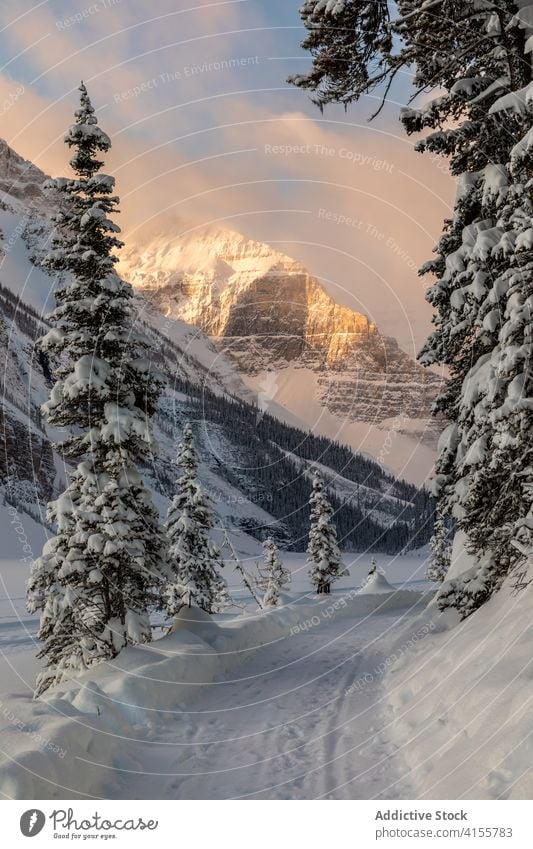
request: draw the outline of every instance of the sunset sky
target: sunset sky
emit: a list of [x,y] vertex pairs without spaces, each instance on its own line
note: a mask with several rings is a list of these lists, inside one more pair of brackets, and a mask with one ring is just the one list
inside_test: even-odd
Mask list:
[[303,261],[337,300],[369,315],[385,333],[396,336],[405,349],[414,355],[430,327],[430,310],[423,297],[427,282],[417,277],[416,267],[430,257],[444,217],[448,216],[454,188],[443,163],[415,153],[398,120],[399,109],[411,93],[408,77],[400,80],[380,118],[371,124],[366,120],[377,104],[371,97],[347,110],[331,106],[322,116],[305,93],[286,85],[287,75],[308,68],[309,59],[299,46],[303,32],[298,14],[298,0],[232,0],[194,4],[189,0],[160,0],[152,5],[138,0],[57,1],[4,0],[1,6],[0,133],[13,148],[52,175],[68,174],[68,151],[61,141],[76,106],[80,78],[86,82],[101,124],[114,141],[105,169],[116,176],[122,203],[121,224],[128,242],[144,243],[153,232],[180,232],[183,228],[215,222],[240,231]]

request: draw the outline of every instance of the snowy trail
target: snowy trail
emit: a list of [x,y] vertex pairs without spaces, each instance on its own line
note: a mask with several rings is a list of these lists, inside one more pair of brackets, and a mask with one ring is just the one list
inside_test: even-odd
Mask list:
[[389,719],[381,700],[381,677],[373,672],[383,656],[377,646],[387,642],[386,634],[398,621],[401,611],[374,615],[355,620],[332,620],[259,649],[234,674],[233,679],[204,686],[187,708],[153,724],[148,740],[143,728],[144,742],[131,742],[120,769],[110,774],[109,787],[111,798],[225,799],[230,798],[282,799],[351,798],[409,798],[412,789],[404,776],[408,771],[389,741],[387,726]]

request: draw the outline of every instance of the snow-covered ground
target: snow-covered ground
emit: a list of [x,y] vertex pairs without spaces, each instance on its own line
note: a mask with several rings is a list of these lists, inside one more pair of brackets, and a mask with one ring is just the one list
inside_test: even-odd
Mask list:
[[382,671],[387,666],[381,648],[392,630],[421,606],[422,594],[404,590],[386,596],[337,592],[320,602],[293,594],[285,597],[283,610],[224,619],[207,629],[195,622],[147,647],[125,650],[114,662],[105,664],[60,687],[38,702],[32,702],[28,693],[3,696],[1,711],[3,763],[0,791],[7,797],[24,798],[251,798],[351,798],[398,795],[397,781],[406,797],[412,792],[401,761],[395,759],[393,742],[382,730],[389,720],[382,698]]
[[[13,691],[28,692],[32,690],[40,663],[34,658],[40,644],[35,639],[39,617],[29,615],[26,610],[25,594],[31,559],[39,554],[46,537],[46,530],[25,513],[3,506],[0,510],[0,534],[2,541],[0,557],[0,694]],[[399,587],[404,585],[410,589],[427,589],[428,585],[424,580],[425,562],[425,550],[404,556],[377,556],[378,565],[386,566],[390,580]],[[341,579],[336,585],[338,592],[360,586],[369,570],[371,554],[345,554],[343,560],[350,572],[349,576]],[[291,590],[300,596],[311,593],[305,554],[285,552],[283,558],[292,575]],[[253,572],[256,563],[261,562],[261,546],[244,532],[235,532],[231,536],[246,569]],[[241,605],[250,601],[230,560],[227,560],[226,574],[231,596]],[[222,544],[222,537],[215,532],[218,544]],[[233,615],[240,614],[237,607]]]
[[[283,554],[293,581],[281,608],[267,612],[236,609],[208,624],[194,620],[148,646],[128,650],[33,702],[31,692],[38,664],[34,657],[36,620],[25,613],[23,596],[27,564],[22,561],[20,531],[5,522],[2,529],[6,559],[2,562],[0,736],[0,793],[7,798],[283,798],[428,798],[531,798],[533,794],[531,719],[533,688],[530,615],[533,589],[507,586],[463,624],[452,613],[441,614],[431,602],[431,589],[424,580],[425,554],[377,559],[381,574],[359,591],[370,566],[370,555],[343,556],[351,574],[338,583],[329,597],[316,598],[310,591],[304,554]],[[24,534],[35,551],[41,545],[42,529],[24,516]],[[246,601],[234,574],[227,575],[236,600]],[[456,549],[456,571],[469,567],[468,557]],[[257,554],[249,551],[244,560],[250,570]]]
[[[248,600],[247,609],[220,616],[210,628],[192,623],[144,648],[126,650],[112,663],[97,668],[35,702],[30,698],[39,662],[35,660],[37,619],[24,612],[24,585],[30,564],[21,559],[26,538],[33,553],[40,549],[44,531],[26,515],[17,518],[2,510],[6,558],[1,563],[2,584],[0,730],[3,761],[1,792],[7,797],[26,798],[108,797],[113,798],[226,798],[240,796],[267,798],[359,797],[388,794],[393,746],[379,730],[386,720],[379,706],[382,683],[381,648],[394,627],[421,608],[424,555],[379,559],[395,588],[390,594],[357,594],[368,571],[371,556],[344,556],[351,575],[342,579],[330,596],[319,600],[311,593],[304,554],[284,554],[284,559],[292,574],[291,592],[284,597],[283,609],[257,614]],[[247,601],[234,573],[227,573],[235,600]],[[242,559],[251,570],[257,554],[248,552]],[[400,761],[393,775],[401,781]],[[403,783],[403,792],[409,796],[409,783]]]
[[533,799],[533,666],[532,585],[515,590],[516,583],[512,580],[470,618],[458,624],[455,613],[439,614],[433,609],[410,621],[406,631],[397,633],[397,645],[420,624],[434,624],[424,642],[414,644],[392,669],[386,679],[386,700],[393,712],[392,736],[410,770],[415,797],[425,799]]
[[341,597],[336,595],[312,611],[305,608],[300,622],[296,619],[289,632],[244,657],[234,673],[201,688],[184,707],[180,706],[150,727],[146,738],[128,747],[129,763],[115,772],[116,783],[113,795],[123,798],[169,798],[192,799],[240,798],[273,799],[408,797],[413,793],[402,761],[396,758],[391,736],[381,731],[390,719],[381,698],[381,684],[376,672],[382,659],[379,645],[401,615],[398,609],[361,612],[353,616],[328,614]]

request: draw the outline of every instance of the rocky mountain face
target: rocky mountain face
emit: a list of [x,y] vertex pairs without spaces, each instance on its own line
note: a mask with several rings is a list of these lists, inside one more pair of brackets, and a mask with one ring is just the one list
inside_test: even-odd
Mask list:
[[[195,324],[214,338],[230,340],[224,347],[237,359],[240,350],[245,350],[244,340],[253,337],[262,347],[262,353],[271,362],[314,356],[328,366],[336,366],[356,347],[372,341],[377,335],[377,328],[367,317],[335,303],[302,265],[265,245],[228,231],[207,230],[170,248],[164,239],[156,241],[145,251],[129,250],[123,255],[122,266],[129,279],[166,313]],[[248,364],[251,370],[258,365],[255,361]]]
[[420,366],[400,348],[395,339],[381,335],[376,325],[365,316],[335,302],[316,279],[299,263],[266,245],[246,238],[240,234],[218,229],[204,229],[174,239],[164,236],[155,239],[143,250],[132,249],[125,254],[122,266],[125,275],[166,315],[181,318],[200,327],[211,336],[219,350],[231,358],[244,377],[279,372],[291,367],[299,382],[305,379],[304,371],[315,374],[312,391],[315,400],[337,418],[380,426],[398,417],[405,421],[405,431],[413,437],[433,444],[438,426],[429,422],[431,405],[442,382],[436,374]]
[[[401,349],[394,338],[384,336],[368,317],[336,303],[321,285],[300,263],[264,244],[222,227],[192,228],[175,237],[167,232],[141,246],[133,245],[123,251],[120,269],[140,293],[139,307],[147,321],[163,335],[176,339],[183,351],[181,366],[187,370],[193,351],[203,366],[203,382],[214,387],[221,382],[225,389],[272,412],[336,438],[340,430],[354,448],[382,458],[382,447],[392,426],[397,439],[396,450],[386,455],[392,466],[403,473],[407,456],[423,447],[422,469],[413,478],[422,480],[429,470],[440,425],[430,417],[430,407],[440,385],[439,376],[421,367]],[[53,302],[53,283],[38,267],[47,250],[53,204],[42,188],[47,175],[0,140],[0,260],[4,279],[24,288],[24,299],[35,308],[47,311]],[[361,439],[362,426],[371,428],[371,439]],[[31,276],[26,275],[27,262],[34,262]],[[194,327],[203,335],[199,345]]]
[[[278,351],[270,351],[272,362],[301,362],[308,351],[320,351],[320,358],[333,362],[358,339],[376,334],[366,318],[336,307],[318,285],[301,269],[296,273],[303,286],[296,302],[283,312],[294,333],[277,334],[279,307],[272,306],[267,316],[269,285],[260,281],[248,262],[252,251],[266,281],[271,272],[282,286],[297,272],[293,261],[273,262],[271,248],[251,242],[244,250],[232,234],[225,236],[224,260],[197,245],[191,245],[187,277],[178,289],[185,317],[195,304],[193,294],[203,291],[210,339],[201,328],[167,313],[169,309],[138,292],[134,302],[140,322],[151,341],[153,359],[168,379],[154,422],[154,433],[160,450],[143,471],[162,517],[175,490],[176,471],[172,461],[186,421],[192,421],[201,458],[200,478],[219,516],[218,534],[227,527],[240,551],[256,556],[259,541],[272,534],[285,547],[303,548],[306,544],[309,499],[313,466],[320,461],[335,508],[340,538],[345,548],[399,551],[411,542],[424,544],[432,515],[426,492],[384,471],[380,465],[332,441],[302,430],[299,422],[288,424],[254,405],[257,395],[235,367],[235,356],[222,351],[218,340],[243,339],[247,323],[255,330],[262,327],[264,339],[280,336]],[[34,344],[47,328],[46,316],[54,302],[53,290],[57,281],[42,268],[42,258],[47,252],[55,200],[40,190],[46,176],[12,151],[4,149],[0,194],[0,388],[0,507],[8,504],[42,522],[46,502],[63,490],[67,468],[52,446],[59,434],[42,419],[39,411],[53,384],[54,363]],[[242,309],[233,307],[230,290],[218,286],[221,268],[226,275],[234,272],[231,263],[241,263]],[[173,289],[176,281],[141,279],[147,294]],[[324,331],[322,311],[343,330],[332,340]]]
[[0,286],[0,372],[1,376],[0,421],[1,445],[0,458],[0,485],[8,502],[20,506],[35,515],[39,503],[44,503],[52,497],[56,476],[56,471],[53,451],[40,415],[39,401],[44,399],[46,377],[36,359],[34,344],[36,338],[42,331],[42,325],[36,315],[4,288]]
[[43,184],[47,176],[36,166],[16,153],[4,140],[0,138],[0,194],[8,194],[11,204],[15,199],[26,205],[41,208],[46,206],[47,202],[43,190]]

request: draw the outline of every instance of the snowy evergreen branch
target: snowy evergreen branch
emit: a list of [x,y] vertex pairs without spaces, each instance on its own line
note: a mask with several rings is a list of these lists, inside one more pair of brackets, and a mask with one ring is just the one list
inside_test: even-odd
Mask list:
[[198,457],[194,447],[194,439],[191,425],[187,424],[184,430],[183,439],[178,448],[176,464],[183,472],[176,485],[176,494],[169,508],[165,527],[168,543],[168,556],[173,578],[165,591],[167,613],[174,616],[184,606],[197,606],[209,613],[217,613],[231,605],[226,582],[221,573],[224,565],[220,550],[211,539],[210,534],[214,526],[214,522],[208,498],[204,493],[198,480]]

